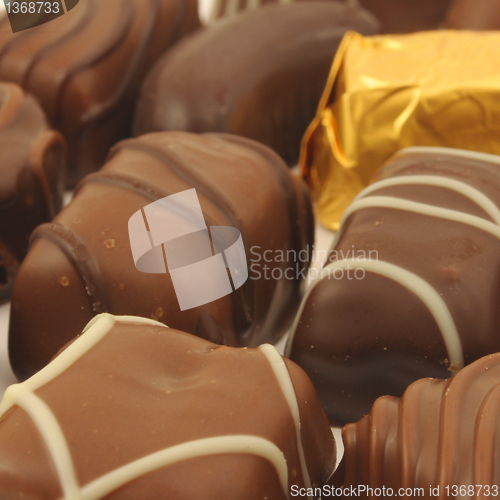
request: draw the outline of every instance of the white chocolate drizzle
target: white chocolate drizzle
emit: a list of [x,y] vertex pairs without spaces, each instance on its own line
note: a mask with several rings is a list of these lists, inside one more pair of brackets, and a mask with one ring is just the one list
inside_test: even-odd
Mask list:
[[190,459],[223,454],[251,454],[268,460],[276,469],[283,490],[287,495],[288,481],[288,474],[287,463],[282,451],[272,442],[261,437],[248,435],[228,435],[196,440],[184,443],[161,450],[117,469],[87,484],[81,491],[81,500],[97,500],[102,498],[125,484],[146,474],[166,466]]
[[500,156],[494,154],[454,148],[423,146],[414,146],[399,150],[394,156],[395,157],[407,154],[430,154],[434,155],[439,154],[455,156],[462,158],[475,160],[489,163],[500,164]]
[[403,176],[393,177],[382,180],[365,188],[355,199],[360,199],[382,188],[403,185],[423,185],[439,187],[454,191],[471,200],[488,214],[495,223],[500,225],[500,211],[496,204],[482,192],[475,188],[463,182],[443,176],[431,175],[405,175]]
[[[78,482],[68,443],[56,417],[46,403],[33,392],[61,374],[106,336],[117,322],[145,324],[167,328],[164,324],[149,319],[129,316],[115,316],[105,313],[94,317],[86,327],[81,335],[51,362],[39,372],[25,382],[13,385],[8,388],[0,405],[0,418],[15,404],[25,411],[34,423],[47,447],[49,455],[55,467],[63,494],[62,500],[98,500],[133,480],[163,467],[187,460],[201,457],[225,454],[246,454],[260,457],[268,461],[275,469],[285,496],[289,499],[288,486],[288,465],[283,452],[270,440],[255,435],[233,435],[219,436],[195,440],[172,446],[143,457],[102,476],[81,487]],[[261,350],[270,363],[292,413],[297,433],[297,440],[304,481],[309,485],[310,481],[305,461],[302,443],[300,436],[300,418],[297,400],[287,368],[283,360],[273,346],[262,346]]]
[[264,344],[259,347],[267,359],[276,377],[290,410],[293,419],[296,432],[296,438],[302,474],[306,488],[311,487],[311,483],[304,452],[301,434],[301,424],[299,407],[295,390],[287,367],[282,357],[278,352],[275,347],[269,344]]
[[354,258],[341,260],[329,264],[322,270],[317,279],[307,292],[301,304],[293,325],[287,347],[287,353],[289,353],[297,327],[305,305],[311,292],[316,284],[323,279],[329,279],[336,269],[348,269],[350,265],[352,270],[360,268],[366,271],[388,278],[399,284],[415,294],[427,308],[433,317],[441,333],[447,351],[450,364],[454,369],[461,369],[464,364],[462,347],[457,329],[450,311],[440,294],[427,282],[415,274],[399,266],[383,261],[365,261],[361,262]]
[[[335,236],[331,250],[335,248],[342,234],[346,219],[358,210],[375,207],[392,209],[416,213],[426,216],[444,219],[471,226],[488,233],[500,239],[500,211],[497,205],[482,192],[460,181],[442,176],[424,175],[404,175],[381,180],[369,186],[359,193],[342,217],[339,230]],[[350,265],[377,274],[382,275],[400,284],[414,293],[426,306],[434,318],[439,328],[446,347],[451,367],[455,370],[463,367],[463,353],[459,335],[451,313],[439,293],[425,280],[403,268],[383,261],[359,261],[355,259],[345,259],[327,265],[313,282],[303,299],[293,325],[286,349],[287,356],[291,352],[294,336],[306,303],[313,288],[337,268],[344,269]],[[487,213],[494,222],[464,212],[390,196],[379,196],[371,194],[382,188],[400,185],[417,185],[419,184],[440,187],[452,190],[471,200]],[[408,148],[399,152],[398,155],[409,153],[442,153],[489,162],[500,163],[500,157],[472,152],[442,148]]]

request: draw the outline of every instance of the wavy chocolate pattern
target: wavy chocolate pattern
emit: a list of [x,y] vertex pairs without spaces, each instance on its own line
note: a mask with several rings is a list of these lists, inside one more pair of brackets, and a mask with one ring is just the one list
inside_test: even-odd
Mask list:
[[343,430],[345,453],[343,460],[343,470],[333,479],[337,483],[347,486],[363,484],[373,487],[410,488],[424,488],[424,498],[430,498],[429,489],[439,487],[440,498],[451,498],[455,495],[445,489],[451,485],[474,486],[466,496],[475,499],[495,494],[491,489],[500,483],[500,470],[498,466],[499,444],[498,437],[500,430],[499,425],[500,353],[481,358],[465,368],[449,380],[423,379],[411,384],[401,398],[383,397],[376,401],[369,415],[356,423],[346,425]]
[[142,80],[157,58],[181,37],[199,26],[196,1],[191,0],[82,0],[70,12],[46,24],[15,34],[7,34],[9,30],[8,18],[0,21],[0,79],[15,82],[34,94],[39,99],[52,125],[64,135],[68,144],[68,181],[72,186],[84,175],[100,168],[111,145],[130,134],[131,119],[136,97]]

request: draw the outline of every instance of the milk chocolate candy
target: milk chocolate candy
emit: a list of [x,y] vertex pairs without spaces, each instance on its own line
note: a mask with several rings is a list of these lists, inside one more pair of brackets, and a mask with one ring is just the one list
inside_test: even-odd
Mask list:
[[332,59],[346,30],[355,30],[369,35],[378,32],[378,23],[369,13],[334,2],[309,2],[289,5],[272,5],[223,20],[192,36],[161,58],[143,85],[135,119],[136,134],[165,130],[179,130],[195,132],[226,132],[251,138],[270,146],[290,165],[297,163],[301,137],[313,117],[327,78]]
[[445,26],[450,29],[492,30],[500,30],[500,3],[496,0],[455,0],[447,15]]
[[299,367],[279,355],[275,348],[268,344],[254,349],[239,349],[223,347],[143,318],[102,315],[92,320],[81,335],[42,370],[24,383],[8,388],[0,407],[0,494],[3,499],[55,500],[80,498],[96,500],[165,499],[186,500],[253,499],[286,500],[292,488],[321,487],[334,469],[335,446],[328,422],[308,378]]
[[17,85],[0,83],[0,303],[9,298],[20,263],[27,253],[30,234],[38,225],[51,220],[61,208],[64,183],[64,141],[60,134],[50,129],[42,109],[33,97],[27,94]]
[[355,421],[367,413],[377,397],[384,395],[400,396],[409,384],[422,377],[447,378],[463,366],[483,356],[500,350],[499,321],[497,302],[500,291],[500,157],[442,148],[411,148],[398,153],[378,174],[378,180],[363,191],[347,209],[329,256],[329,262],[302,302],[287,348],[288,355],[309,373],[331,420]]
[[197,2],[193,0],[82,0],[66,14],[48,23],[13,35],[6,17],[0,23],[0,79],[17,83],[37,97],[45,111],[52,126],[64,135],[68,144],[68,181],[72,186],[80,177],[101,167],[111,145],[130,134],[132,111],[142,79],[160,55],[186,33],[198,27]]
[[[74,199],[51,224],[39,226],[33,235],[31,248],[18,276],[12,300],[9,347],[12,365],[18,377],[25,378],[44,366],[63,345],[77,335],[96,313],[132,314],[157,319],[171,327],[201,336],[213,342],[236,346],[254,346],[264,342],[276,342],[290,326],[295,308],[300,302],[302,284],[314,238],[314,225],[310,199],[302,180],[291,174],[280,158],[268,148],[251,140],[229,135],[199,135],[180,132],[160,132],[121,142],[113,148],[107,163],[101,171],[85,178],[79,185]],[[212,233],[215,226],[230,226],[240,233],[247,261],[241,271],[249,274],[248,279],[232,293],[200,306],[182,310],[176,286],[185,277],[194,294],[197,287],[211,290],[205,270],[188,273],[169,260],[171,247],[155,242],[153,250],[146,229],[140,242],[148,251],[158,250],[161,263],[165,252],[169,271],[141,267],[142,261],[136,261],[142,272],[136,268],[128,231],[129,221],[146,216],[150,236],[156,239],[155,201],[194,189],[201,205],[202,217]],[[281,251],[285,259],[268,264],[272,270],[266,276],[247,271],[251,260],[275,254]],[[201,249],[201,243],[194,238],[186,252]],[[222,259],[220,249],[215,249],[213,259]],[[200,256],[199,260],[212,258],[212,248],[209,256]],[[294,257],[301,252],[300,263]],[[233,284],[237,277],[232,273]]]
[[[408,488],[407,497],[452,499],[462,497],[477,499],[499,495],[500,473],[499,461],[500,451],[500,354],[496,353],[482,358],[466,367],[450,380],[422,379],[413,383],[404,393],[401,399],[385,396],[376,401],[369,415],[354,424],[349,424],[343,428],[344,454],[342,472],[336,473],[335,481],[348,489],[361,485],[373,488],[391,488],[395,494],[401,488]],[[361,495],[361,498],[376,498],[374,493]]]

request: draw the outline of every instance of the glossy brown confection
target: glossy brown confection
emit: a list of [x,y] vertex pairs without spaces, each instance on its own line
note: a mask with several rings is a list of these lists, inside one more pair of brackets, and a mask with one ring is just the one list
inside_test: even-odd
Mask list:
[[0,303],[9,299],[19,266],[27,251],[31,232],[40,224],[52,220],[61,207],[64,184],[64,141],[60,134],[50,129],[44,114],[38,103],[32,96],[27,94],[18,85],[0,83]]
[[[293,255],[301,251],[307,255],[312,250],[314,227],[310,198],[302,180],[291,174],[280,158],[268,148],[253,141],[235,136],[211,134],[199,135],[180,132],[162,132],[124,141],[114,147],[106,164],[101,171],[85,178],[78,187],[74,199],[51,224],[41,226],[34,232],[31,248],[19,274],[12,299],[9,344],[11,363],[17,376],[24,379],[44,366],[63,345],[77,335],[96,313],[129,314],[157,319],[171,327],[201,336],[217,343],[238,346],[277,341],[289,327],[296,307],[300,301],[302,280],[299,272],[291,279],[278,271],[293,266],[307,271],[308,261],[295,262]],[[135,269],[128,233],[128,222],[132,215],[154,201],[195,187],[207,224],[211,226],[232,226],[240,230],[249,263],[255,253],[283,251],[287,255],[285,261],[270,264],[278,280],[253,275],[233,293],[203,306],[181,312],[169,274],[146,274]]]
[[309,379],[299,367],[284,358],[270,344],[254,349],[237,349],[220,346],[143,318],[102,315],[93,320],[84,333],[63,351],[45,368],[23,384],[10,386],[0,406],[0,494],[1,499],[27,498],[31,500],[69,500],[73,498],[116,500],[152,500],[165,499],[186,500],[255,499],[286,500],[292,487],[320,486],[326,482],[335,465],[335,444],[326,418]]
[[381,23],[383,33],[407,33],[438,29],[442,23],[446,15],[448,8],[452,5],[454,0],[359,0],[358,2],[361,6],[374,14]]
[[68,144],[68,181],[72,185],[84,175],[101,167],[111,145],[130,134],[132,113],[138,91],[143,78],[159,56],[182,36],[199,26],[196,0],[80,0],[79,4],[66,14],[46,24],[15,34],[11,34],[8,18],[0,20],[0,80],[15,82],[36,96],[44,109],[51,125],[65,136]]
[[500,292],[500,157],[440,148],[410,148],[399,153],[380,171],[376,182],[363,191],[347,210],[321,279],[317,280],[302,302],[287,348],[287,355],[308,372],[331,421],[357,421],[367,413],[377,397],[384,395],[400,396],[410,383],[424,377],[447,378],[459,368],[489,353],[500,351],[498,300]]
[[496,0],[455,0],[447,15],[445,23],[445,27],[449,29],[493,30],[500,30],[500,3]]
[[188,38],[160,59],[143,85],[137,108],[135,123],[135,134],[164,130],[181,130],[195,132],[226,132],[251,138],[270,146],[291,166],[297,162],[302,135],[313,117],[325,85],[332,61],[340,41],[347,30],[354,30],[368,35],[378,33],[378,23],[368,12],[335,2],[301,2],[290,5],[272,5],[220,21]]
[[[408,387],[401,399],[385,396],[377,400],[369,414],[356,423],[346,425],[343,430],[345,452],[341,469],[333,480],[347,488],[367,485],[374,489],[383,487],[392,488],[395,493],[401,488],[422,488],[408,497],[452,499],[459,497],[462,485],[462,497],[475,499],[499,496],[500,472],[499,462],[500,450],[500,353],[484,357],[468,366],[449,380],[421,379]],[[375,496],[364,494],[360,498],[375,498]]]
[[[430,30],[439,28],[447,12],[448,7],[453,4],[453,0],[339,0],[345,4],[366,9],[374,14],[381,23],[383,33],[407,33],[417,31]],[[251,9],[256,5],[264,5],[278,2],[278,0],[214,0],[208,16],[209,20],[233,15],[238,12]],[[470,5],[476,0],[471,0]]]

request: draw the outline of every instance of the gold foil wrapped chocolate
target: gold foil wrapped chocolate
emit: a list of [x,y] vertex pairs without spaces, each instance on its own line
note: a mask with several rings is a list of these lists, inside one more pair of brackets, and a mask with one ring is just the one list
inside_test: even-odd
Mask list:
[[336,55],[316,117],[304,136],[300,161],[303,173],[315,193],[318,216],[323,224],[333,229],[337,229],[341,215],[358,192],[369,183],[372,176],[389,157],[400,149],[412,146],[441,146],[500,154],[500,32],[434,31],[405,35],[392,35],[365,37],[351,32],[346,35]]

